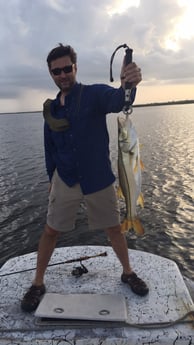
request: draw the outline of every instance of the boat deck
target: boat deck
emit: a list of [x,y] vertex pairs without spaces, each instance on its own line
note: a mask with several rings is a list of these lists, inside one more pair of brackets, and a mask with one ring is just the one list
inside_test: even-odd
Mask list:
[[[176,343],[185,345],[194,344],[194,319],[192,315],[180,322],[181,318],[194,309],[192,299],[177,265],[171,260],[152,254],[135,250],[129,250],[130,262],[137,274],[147,282],[150,290],[148,295],[144,297],[137,296],[124,284],[120,280],[121,266],[111,247],[97,246],[77,246],[71,247],[55,248],[51,263],[56,265],[48,267],[45,278],[45,282],[48,293],[66,294],[113,294],[125,296],[127,307],[127,324],[108,323],[104,322],[99,325],[91,320],[85,323],[74,322],[52,323],[48,326],[39,323],[34,313],[23,313],[20,309],[20,300],[30,285],[34,275],[34,270],[8,275],[13,272],[26,270],[36,266],[36,253],[31,253],[8,260],[0,271],[0,287],[1,291],[0,310],[0,345],[18,344],[25,345],[44,345],[48,344],[57,345],[137,345],[150,343],[171,345]],[[98,256],[82,262],[88,268],[88,273],[77,278],[71,273],[73,268],[80,263],[58,264],[67,260],[87,256],[97,255],[107,251],[107,256]]]

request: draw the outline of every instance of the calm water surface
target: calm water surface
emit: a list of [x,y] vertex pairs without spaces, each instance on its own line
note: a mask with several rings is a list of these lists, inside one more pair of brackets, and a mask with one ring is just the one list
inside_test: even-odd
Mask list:
[[[128,246],[133,249],[140,249],[167,257],[176,261],[183,274],[194,279],[194,148],[193,140],[194,136],[194,105],[174,105],[168,106],[134,108],[132,117],[138,133],[141,145],[141,155],[145,166],[142,189],[145,201],[145,206],[143,210],[139,210],[139,215],[145,229],[145,234],[142,238],[130,233],[128,239]],[[43,121],[41,113],[28,113],[24,114],[0,114],[0,250],[1,254],[0,265],[4,263],[7,258],[37,250],[37,245],[45,220],[48,196],[48,180],[45,170],[43,146]],[[78,213],[76,229],[65,234],[58,242],[58,246],[82,245],[86,244],[101,245],[109,245],[103,230],[87,231],[87,219],[83,208],[81,207]],[[110,145],[113,170],[117,176],[117,126],[116,115],[108,115],[108,125],[110,133]]]

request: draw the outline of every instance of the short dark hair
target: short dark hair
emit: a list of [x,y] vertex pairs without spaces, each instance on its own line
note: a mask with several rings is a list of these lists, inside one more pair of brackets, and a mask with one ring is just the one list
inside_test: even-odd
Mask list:
[[51,67],[51,63],[52,61],[64,56],[70,56],[71,60],[73,64],[76,64],[77,60],[77,55],[73,48],[69,45],[64,46],[62,43],[59,43],[59,46],[55,48],[52,49],[49,53],[47,57],[47,63],[49,68]]

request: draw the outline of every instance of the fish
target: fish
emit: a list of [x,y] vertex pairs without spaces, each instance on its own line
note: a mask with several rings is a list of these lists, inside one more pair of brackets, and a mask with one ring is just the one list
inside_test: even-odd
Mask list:
[[121,232],[124,233],[130,230],[134,230],[138,235],[144,235],[144,230],[143,226],[140,221],[137,214],[137,204],[144,208],[144,200],[143,195],[141,191],[142,180],[142,176],[141,172],[144,167],[143,163],[140,158],[140,148],[139,141],[135,127],[129,115],[123,115],[125,114],[117,116],[118,130],[118,177],[119,181],[118,196],[120,198],[124,198],[126,206],[126,213],[124,219],[121,223]]

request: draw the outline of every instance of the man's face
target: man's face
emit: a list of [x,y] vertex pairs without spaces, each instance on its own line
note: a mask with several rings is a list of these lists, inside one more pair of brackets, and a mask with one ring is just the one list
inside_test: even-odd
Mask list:
[[55,83],[63,93],[68,93],[76,82],[76,76],[77,68],[75,64],[73,64],[69,56],[65,56],[60,58],[59,58],[51,62],[51,66],[49,70],[52,77]]

